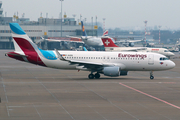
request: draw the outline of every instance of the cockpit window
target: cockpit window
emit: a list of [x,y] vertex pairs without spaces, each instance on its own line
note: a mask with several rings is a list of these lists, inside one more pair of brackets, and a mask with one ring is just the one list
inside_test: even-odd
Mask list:
[[164,50],[164,52],[171,52],[168,50]]
[[168,58],[162,57],[161,56],[160,60],[170,60]]

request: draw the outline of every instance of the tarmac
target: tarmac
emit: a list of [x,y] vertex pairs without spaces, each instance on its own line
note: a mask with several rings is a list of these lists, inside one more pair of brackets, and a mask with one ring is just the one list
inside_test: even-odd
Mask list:
[[130,71],[127,76],[122,76],[113,78],[102,75],[100,79],[89,80],[88,77],[89,72],[82,71],[64,70],[54,69],[42,67],[27,63],[18,61],[4,56],[4,54],[10,50],[0,50],[0,95],[1,99],[0,108],[0,120],[180,120],[180,62],[179,53],[177,53],[173,60],[176,64],[175,68],[170,70],[154,72],[154,80],[149,80],[149,72],[139,72]]

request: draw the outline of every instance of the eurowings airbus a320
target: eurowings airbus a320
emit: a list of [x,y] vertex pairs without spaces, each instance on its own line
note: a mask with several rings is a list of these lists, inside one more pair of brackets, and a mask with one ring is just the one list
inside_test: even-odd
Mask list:
[[55,69],[77,70],[81,70],[90,71],[89,78],[90,79],[96,78],[100,78],[100,74],[104,74],[106,76],[116,77],[122,75],[127,75],[129,70],[130,71],[150,71],[150,79],[154,79],[153,72],[151,71],[158,71],[171,69],[175,67],[175,63],[173,62],[163,55],[161,55],[156,53],[134,52],[108,52],[100,51],[102,52],[92,51],[93,52],[87,51],[58,51],[56,50],[52,51],[48,51],[39,49],[17,23],[10,23],[10,27],[13,32],[12,35],[15,48],[15,52],[10,52],[5,54],[6,56],[22,61],[42,66],[46,67],[57,68]]

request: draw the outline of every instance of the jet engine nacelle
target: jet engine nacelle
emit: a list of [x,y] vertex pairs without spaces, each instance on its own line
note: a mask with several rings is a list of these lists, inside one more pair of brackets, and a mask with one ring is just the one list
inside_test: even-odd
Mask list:
[[120,68],[118,67],[104,67],[103,71],[104,75],[108,76],[115,77],[120,75]]
[[134,43],[129,43],[130,48],[131,47],[134,47]]
[[120,76],[124,76],[128,74],[128,71],[120,71],[120,68],[118,67],[104,67],[103,71],[104,75],[114,77]]

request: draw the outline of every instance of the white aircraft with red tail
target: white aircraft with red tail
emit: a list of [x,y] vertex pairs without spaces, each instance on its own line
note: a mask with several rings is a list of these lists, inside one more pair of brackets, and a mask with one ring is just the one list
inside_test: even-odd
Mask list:
[[167,49],[163,48],[156,48],[140,47],[120,47],[115,44],[112,39],[113,38],[107,37],[109,36],[104,36],[103,38],[102,36],[102,41],[104,45],[105,49],[105,51],[122,51],[129,52],[127,51],[132,52],[132,51],[137,52],[150,52],[159,53],[168,57],[169,58],[172,56],[176,55],[175,54],[171,52]]

